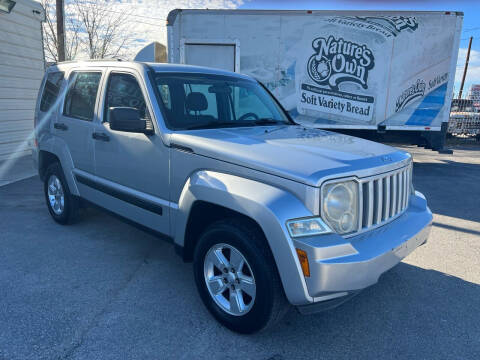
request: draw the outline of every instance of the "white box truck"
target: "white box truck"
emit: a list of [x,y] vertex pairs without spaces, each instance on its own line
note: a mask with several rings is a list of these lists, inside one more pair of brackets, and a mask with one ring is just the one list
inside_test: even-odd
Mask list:
[[321,128],[337,129],[341,131],[363,130],[363,134],[374,133],[401,134],[403,139],[419,138],[435,150],[443,148],[449,116],[463,16],[462,12],[376,11],[308,11],[272,10],[185,10],[177,9],[170,12],[167,20],[168,62],[215,67],[243,73],[253,76],[266,85],[298,123]]

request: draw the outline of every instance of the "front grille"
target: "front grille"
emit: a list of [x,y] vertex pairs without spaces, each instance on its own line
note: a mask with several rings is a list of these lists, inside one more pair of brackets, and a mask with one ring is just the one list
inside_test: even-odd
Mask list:
[[408,206],[410,194],[411,170],[411,164],[403,168],[387,173],[360,180],[360,202],[359,225],[358,231],[364,231],[367,229],[378,226],[387,222],[404,212]]

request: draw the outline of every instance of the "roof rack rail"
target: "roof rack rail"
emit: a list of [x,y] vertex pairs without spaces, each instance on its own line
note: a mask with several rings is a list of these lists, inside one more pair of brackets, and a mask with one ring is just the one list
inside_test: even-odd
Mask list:
[[112,61],[120,61],[118,62],[126,61],[125,59],[119,58],[103,58],[101,59],[86,59],[70,60],[58,62],[53,62],[53,64],[62,64],[80,62],[93,62]]

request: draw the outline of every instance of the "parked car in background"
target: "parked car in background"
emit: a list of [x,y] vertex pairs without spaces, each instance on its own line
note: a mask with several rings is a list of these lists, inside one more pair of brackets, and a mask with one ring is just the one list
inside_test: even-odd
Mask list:
[[192,261],[196,285],[204,304],[216,319],[234,331],[249,333],[264,329],[279,320],[291,304],[303,313],[312,313],[339,305],[367,287],[376,283],[381,275],[426,241],[430,230],[432,215],[422,194],[414,190],[412,183],[412,158],[408,153],[377,143],[296,124],[268,90],[251,77],[227,71],[192,66],[111,61],[62,62],[48,68],[36,107],[37,116],[35,157],[50,214],[60,225],[72,222],[81,202],[90,202],[154,232],[172,243],[185,261]]

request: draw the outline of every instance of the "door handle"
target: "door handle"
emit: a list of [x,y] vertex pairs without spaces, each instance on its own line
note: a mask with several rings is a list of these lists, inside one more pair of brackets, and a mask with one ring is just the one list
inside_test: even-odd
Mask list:
[[68,130],[68,126],[63,123],[54,123],[54,128],[56,129],[65,131]]
[[110,140],[110,137],[104,133],[99,133],[95,132],[91,134],[93,139],[107,142]]

